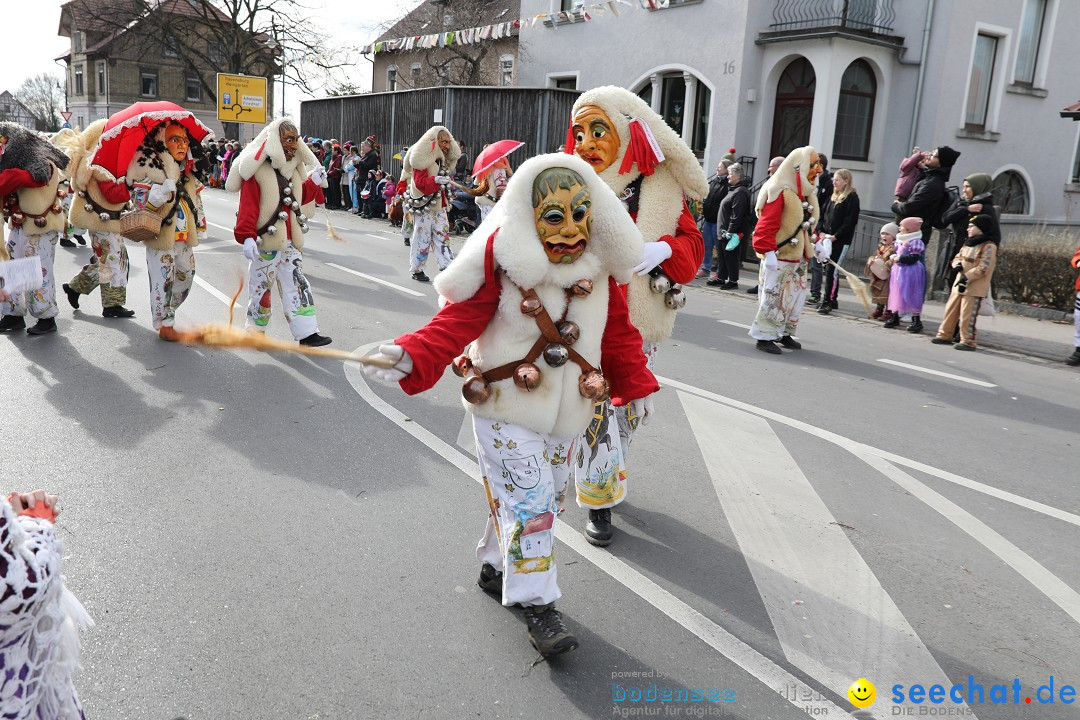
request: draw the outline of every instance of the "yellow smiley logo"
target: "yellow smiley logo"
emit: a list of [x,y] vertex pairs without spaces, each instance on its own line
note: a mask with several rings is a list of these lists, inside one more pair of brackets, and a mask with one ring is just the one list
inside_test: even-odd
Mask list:
[[852,704],[858,708],[865,708],[870,706],[876,700],[876,689],[874,685],[864,678],[860,678],[849,687],[848,692],[848,697]]

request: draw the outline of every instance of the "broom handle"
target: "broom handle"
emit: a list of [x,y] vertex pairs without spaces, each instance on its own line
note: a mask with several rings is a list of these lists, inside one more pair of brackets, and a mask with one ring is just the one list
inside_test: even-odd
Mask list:
[[347,351],[318,347],[298,346],[294,351],[307,355],[335,358],[347,361],[356,362],[366,365],[387,369],[391,369],[395,367],[397,361],[392,359],[379,356],[367,356],[351,353]]

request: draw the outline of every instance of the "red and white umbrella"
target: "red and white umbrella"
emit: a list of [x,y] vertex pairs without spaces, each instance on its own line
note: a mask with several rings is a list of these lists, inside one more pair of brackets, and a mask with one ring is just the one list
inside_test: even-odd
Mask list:
[[129,165],[137,150],[147,136],[163,123],[173,121],[184,127],[196,142],[201,142],[211,131],[189,111],[172,102],[159,101],[155,102],[138,102],[112,115],[109,119],[99,140],[99,144],[91,163],[111,173],[114,179],[118,179],[126,174]]
[[507,156],[512,152],[524,145],[524,142],[515,140],[505,139],[490,144],[486,147],[478,154],[474,163],[473,174],[476,177],[481,177],[493,167],[498,161]]

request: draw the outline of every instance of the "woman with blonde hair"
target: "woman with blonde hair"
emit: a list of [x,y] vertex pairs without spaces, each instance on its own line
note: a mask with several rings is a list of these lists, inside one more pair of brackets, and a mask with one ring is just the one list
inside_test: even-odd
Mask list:
[[[833,192],[829,202],[822,213],[824,220],[821,226],[821,232],[832,237],[832,248],[830,259],[838,265],[842,264],[853,239],[860,212],[860,204],[859,197],[854,187],[851,170],[840,168],[833,172]],[[818,310],[819,314],[828,314],[838,307],[839,269],[831,265],[825,265],[825,288]]]

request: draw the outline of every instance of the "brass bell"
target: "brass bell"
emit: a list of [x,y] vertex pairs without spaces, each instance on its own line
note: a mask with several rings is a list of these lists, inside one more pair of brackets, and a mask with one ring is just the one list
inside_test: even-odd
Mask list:
[[664,294],[670,291],[672,287],[672,284],[669,278],[665,275],[657,275],[656,277],[652,277],[649,282],[650,288],[654,293],[660,294]]
[[579,392],[582,396],[595,402],[599,402],[606,398],[608,393],[607,383],[601,372],[593,370],[581,375],[578,380]]
[[41,228],[45,227],[47,223],[46,218],[42,217],[34,217],[34,223],[36,227]]
[[572,287],[572,294],[576,297],[580,298],[590,295],[593,289],[593,281],[587,278],[576,281]]
[[57,197],[62,199],[63,198],[67,195],[67,190],[64,188],[59,188],[56,192]]
[[465,377],[466,373],[473,367],[471,359],[466,355],[460,355],[452,361],[451,366],[454,373],[459,377]]
[[564,344],[571,347],[580,337],[580,329],[576,322],[566,320],[562,320],[556,324],[556,328]]
[[25,217],[22,213],[16,212],[11,217],[13,224],[17,225],[21,225],[25,221]]
[[277,230],[277,229],[275,225],[270,225],[266,230],[267,235],[272,235],[276,234]]
[[465,400],[471,404],[481,404],[487,401],[491,394],[490,386],[484,378],[479,376],[475,376],[466,381],[462,388],[462,394]]
[[681,289],[677,289],[670,292],[665,295],[665,305],[672,310],[676,310],[685,306],[686,302],[685,294]]
[[289,216],[287,211],[283,210],[278,213],[278,218],[282,221],[287,221]]
[[542,374],[540,369],[535,365],[531,363],[521,363],[515,370],[513,376],[513,380],[516,386],[520,389],[531,391],[537,388],[541,381]]
[[520,309],[523,314],[530,317],[536,317],[540,312],[542,308],[542,304],[539,298],[534,295],[524,298],[521,302]]
[[56,202],[52,207],[50,212],[57,213],[61,212],[62,206],[58,201],[57,204]]
[[542,354],[545,361],[549,366],[556,368],[565,364],[569,358],[569,351],[565,345],[555,343],[551,343],[545,347]]

